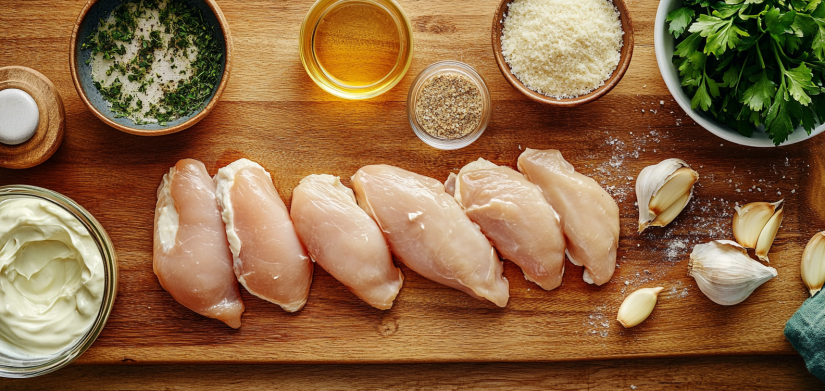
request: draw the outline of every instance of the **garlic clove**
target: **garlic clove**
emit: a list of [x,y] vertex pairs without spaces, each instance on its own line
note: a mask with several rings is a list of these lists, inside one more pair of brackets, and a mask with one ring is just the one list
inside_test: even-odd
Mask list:
[[[639,233],[649,226],[665,226],[679,214],[692,196],[694,184],[698,181],[698,173],[690,168],[687,163],[679,159],[672,158],[663,161],[655,165],[644,168],[637,177],[636,186],[637,201],[639,208]],[[667,212],[668,216],[657,221],[657,217]],[[673,208],[675,204],[684,204],[679,208]],[[689,195],[685,201],[685,194]]]
[[775,203],[761,202],[750,203],[740,207],[735,208],[736,212],[733,217],[732,227],[734,236],[737,242],[745,248],[755,248],[760,235],[765,226],[774,214],[777,207],[784,201],[781,200]]
[[809,241],[803,252],[801,266],[801,275],[804,283],[810,292],[811,296],[813,296],[822,289],[825,282],[825,232],[819,232]]
[[678,216],[690,200],[690,193],[685,193],[680,199],[675,202],[667,209],[657,216],[655,220],[649,224],[649,226],[662,227],[667,225]]
[[654,194],[649,203],[649,208],[651,212],[658,215],[668,208],[690,190],[698,178],[698,174],[686,166],[678,169],[668,177],[666,183]]
[[777,211],[768,221],[762,230],[758,238],[755,249],[756,256],[761,260],[769,263],[768,254],[783,220],[784,214],[784,208]]
[[778,275],[776,269],[765,266],[749,257],[746,250],[742,246],[735,242],[727,240],[720,240],[694,246],[690,256],[689,275],[695,279],[700,290],[711,300],[720,305],[734,305],[740,303],[749,297],[753,291],[764,283]]
[[631,328],[641,323],[648,318],[656,305],[659,293],[665,288],[657,287],[655,288],[646,288],[640,289],[628,295],[622,303],[618,311],[617,320],[626,328]]

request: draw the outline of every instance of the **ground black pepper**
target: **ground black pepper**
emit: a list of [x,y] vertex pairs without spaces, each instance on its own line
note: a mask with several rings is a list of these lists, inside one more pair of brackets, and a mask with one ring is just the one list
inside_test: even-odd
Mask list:
[[447,73],[434,76],[425,82],[415,103],[415,113],[417,120],[424,131],[434,137],[445,139],[457,139],[472,133],[478,126],[481,121],[482,109],[483,107],[481,93],[478,86],[467,76],[455,73]]

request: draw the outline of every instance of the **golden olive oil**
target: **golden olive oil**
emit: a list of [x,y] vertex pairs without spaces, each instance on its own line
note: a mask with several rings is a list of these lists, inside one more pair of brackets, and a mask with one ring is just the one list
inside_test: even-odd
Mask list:
[[353,0],[344,2],[328,11],[318,23],[313,36],[313,53],[324,73],[338,84],[350,89],[356,89],[359,94],[368,95],[385,86],[383,81],[393,74],[401,61],[402,39],[398,24],[386,9],[370,1]]

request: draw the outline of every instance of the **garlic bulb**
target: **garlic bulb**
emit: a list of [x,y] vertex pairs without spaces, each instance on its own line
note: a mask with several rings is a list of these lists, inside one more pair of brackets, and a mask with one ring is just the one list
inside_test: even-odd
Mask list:
[[691,253],[689,267],[689,275],[694,277],[700,290],[710,299],[719,305],[735,305],[745,300],[759,286],[778,275],[774,268],[765,266],[749,257],[746,250],[735,242],[727,240],[719,240],[703,244],[696,245]]
[[656,305],[659,293],[665,288],[662,287],[644,288],[636,291],[627,296],[621,305],[618,311],[617,320],[626,328],[631,328],[641,323],[648,318]]
[[639,210],[639,233],[649,226],[663,227],[670,223],[684,208],[692,196],[694,184],[698,181],[698,173],[690,168],[687,163],[679,159],[671,158],[652,166],[648,166],[641,171],[636,182],[636,191]]
[[822,289],[825,282],[825,232],[819,232],[809,241],[803,252],[801,266],[801,275],[803,281],[810,292],[811,296],[813,296]]
[[783,208],[779,208],[782,204],[784,199],[774,203],[762,202],[758,202],[750,203],[740,207],[736,206],[736,212],[733,217],[732,227],[734,236],[739,244],[746,248],[753,248],[757,249],[757,256],[764,261],[768,261],[767,254],[773,242],[783,218]]

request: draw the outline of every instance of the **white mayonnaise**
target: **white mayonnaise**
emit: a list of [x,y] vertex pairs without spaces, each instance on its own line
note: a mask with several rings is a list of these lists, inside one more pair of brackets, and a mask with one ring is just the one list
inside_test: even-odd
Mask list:
[[0,353],[14,357],[27,358],[49,356],[69,348],[91,328],[100,310],[105,286],[105,271],[101,253],[86,227],[67,211],[49,201],[30,197],[0,200]]

